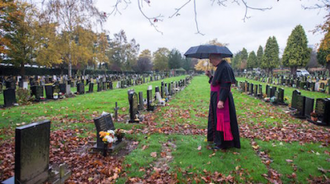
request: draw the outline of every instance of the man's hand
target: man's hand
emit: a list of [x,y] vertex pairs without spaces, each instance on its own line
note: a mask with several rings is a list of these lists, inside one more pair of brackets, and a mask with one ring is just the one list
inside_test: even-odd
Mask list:
[[218,108],[220,109],[224,108],[224,102],[223,101],[219,101],[217,105]]
[[210,78],[212,76],[210,71],[208,70],[206,70],[205,73],[205,75],[209,77]]

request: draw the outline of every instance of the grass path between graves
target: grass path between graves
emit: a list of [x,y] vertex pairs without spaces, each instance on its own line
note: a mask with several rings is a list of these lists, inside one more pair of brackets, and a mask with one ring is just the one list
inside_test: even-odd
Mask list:
[[[60,107],[66,107],[56,114],[45,116],[53,118],[52,126],[57,127],[52,131],[51,152],[50,163],[58,163],[67,162],[73,172],[69,182],[110,183],[136,183],[141,182],[158,183],[212,183],[228,182],[243,183],[256,183],[283,182],[306,183],[329,182],[330,172],[329,128],[319,127],[304,121],[292,118],[286,111],[287,107],[274,106],[239,92],[235,89],[232,90],[236,107],[240,132],[242,148],[225,151],[216,151],[207,149],[206,134],[209,98],[209,85],[205,76],[198,76],[193,78],[190,85],[175,95],[166,106],[157,108],[154,113],[144,112],[145,120],[139,124],[115,123],[116,128],[122,128],[127,130],[126,138],[134,149],[126,156],[111,156],[105,158],[97,154],[83,154],[76,152],[89,142],[95,140],[95,128],[91,119],[97,116],[103,111],[111,112],[115,101],[119,102],[121,118],[128,113],[127,89],[110,91],[84,95],[63,101],[62,106],[55,106],[56,102],[41,104],[39,111],[51,111]],[[13,142],[11,138],[10,141],[2,141],[0,156],[0,174],[0,180],[9,177],[13,168]],[[6,140],[13,136],[13,132],[6,132],[14,129],[17,122],[11,122],[15,116],[19,123],[21,112],[29,113],[22,107],[16,107],[5,111],[13,117],[6,119],[6,126],[2,126],[1,131],[7,133]],[[147,85],[134,86],[135,91],[146,91]],[[29,122],[41,115],[37,114],[29,114]],[[56,119],[55,115],[60,115],[60,119]],[[160,84],[159,80],[153,84]],[[284,94],[291,99],[291,95]]]

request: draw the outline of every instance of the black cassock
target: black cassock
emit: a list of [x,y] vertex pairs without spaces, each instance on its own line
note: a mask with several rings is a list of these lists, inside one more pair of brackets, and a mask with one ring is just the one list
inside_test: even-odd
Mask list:
[[[233,71],[230,65],[223,59],[218,65],[214,75],[210,78],[209,82],[211,86],[210,103],[209,109],[208,124],[207,141],[214,141],[215,145],[221,148],[226,149],[232,147],[241,148],[240,143],[239,130],[237,120],[235,107],[233,98],[232,94],[230,90],[232,84],[236,82]],[[217,109],[217,104],[219,100],[224,102],[224,109]]]

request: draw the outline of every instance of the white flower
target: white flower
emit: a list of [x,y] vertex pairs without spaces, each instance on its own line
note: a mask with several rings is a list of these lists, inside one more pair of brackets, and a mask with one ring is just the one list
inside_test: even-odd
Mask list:
[[107,135],[106,137],[105,135],[105,139],[106,139],[108,143],[113,143],[114,141],[114,140],[111,136]]
[[113,135],[116,133],[112,130],[108,130],[107,132]]

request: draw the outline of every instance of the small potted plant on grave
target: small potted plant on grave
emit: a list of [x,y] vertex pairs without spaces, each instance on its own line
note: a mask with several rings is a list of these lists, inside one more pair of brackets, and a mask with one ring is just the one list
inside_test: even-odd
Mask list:
[[121,142],[123,138],[125,135],[125,133],[123,129],[116,129],[115,131],[115,135],[117,138],[118,142]]
[[53,97],[56,101],[58,98],[58,93],[53,93]]
[[316,122],[318,118],[317,119],[317,115],[315,111],[314,111],[310,113],[311,119],[312,121]]
[[117,138],[115,136],[115,132],[112,130],[108,130],[107,132],[103,131],[100,131],[99,134],[100,137],[104,143],[103,154],[103,156],[106,156],[108,148],[108,147],[112,147],[112,145],[115,141],[116,143]]
[[290,100],[289,99],[286,95],[286,97],[284,97],[284,103],[286,103]]

